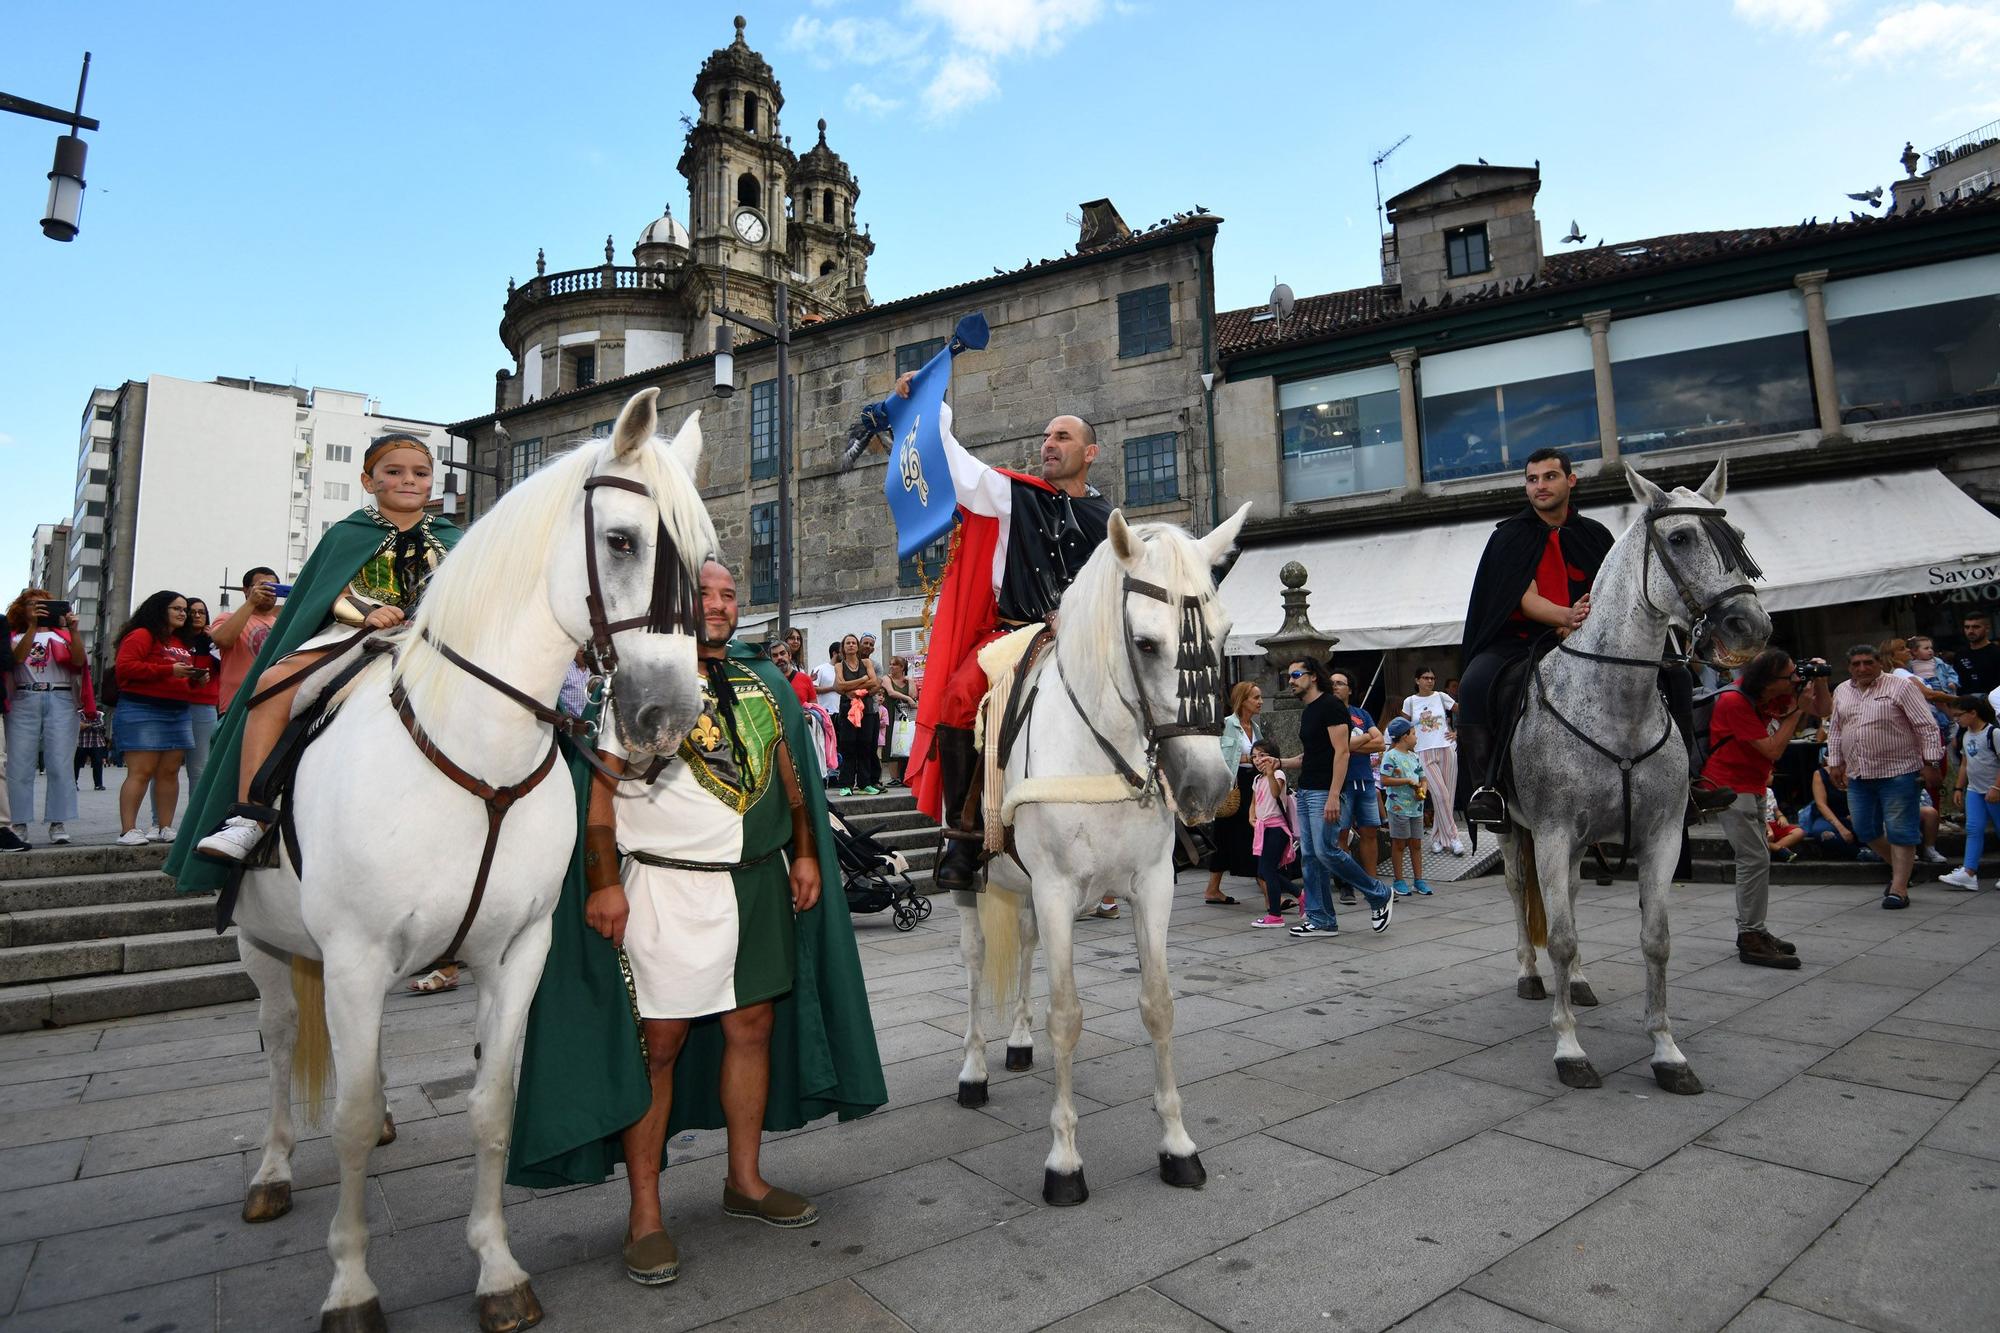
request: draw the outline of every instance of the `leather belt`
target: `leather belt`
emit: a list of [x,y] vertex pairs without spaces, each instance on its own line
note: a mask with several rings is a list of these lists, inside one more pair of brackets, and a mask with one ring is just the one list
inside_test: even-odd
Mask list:
[[70,691],[73,687],[66,684],[56,684],[36,682],[32,682],[17,686],[17,690],[33,692],[60,691]]

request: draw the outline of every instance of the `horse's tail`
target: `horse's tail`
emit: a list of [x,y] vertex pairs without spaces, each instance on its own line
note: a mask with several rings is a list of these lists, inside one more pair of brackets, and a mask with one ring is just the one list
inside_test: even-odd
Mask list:
[[294,955],[291,967],[292,989],[298,1012],[298,1020],[293,1059],[294,1085],[306,1108],[305,1114],[309,1123],[318,1125],[323,1117],[331,1058],[330,1040],[325,1011],[323,962]]
[[1539,880],[1532,835],[1522,831],[1518,836],[1518,855],[1522,858],[1523,878],[1523,908],[1527,933],[1531,944],[1536,947],[1546,947],[1548,942],[1548,923]]
[[979,895],[979,920],[983,941],[983,986],[992,997],[996,1019],[1002,1023],[1011,1022],[1022,947],[1019,919],[1022,897],[1017,893],[996,887],[989,878],[984,892]]

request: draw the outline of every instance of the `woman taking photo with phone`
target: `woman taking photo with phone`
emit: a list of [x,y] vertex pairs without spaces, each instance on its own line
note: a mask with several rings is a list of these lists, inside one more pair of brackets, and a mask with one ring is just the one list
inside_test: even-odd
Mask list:
[[[119,699],[114,720],[115,743],[126,757],[126,776],[120,791],[121,845],[140,846],[150,841],[172,841],[182,759],[193,744],[190,700],[195,667],[192,654],[180,635],[187,621],[187,599],[174,591],[159,591],[144,600],[117,637],[115,668]],[[150,787],[155,824],[150,830],[138,826],[139,812]]]
[[77,619],[67,602],[52,601],[47,589],[27,588],[8,607],[7,617],[12,639],[11,663],[12,704],[5,718],[7,788],[15,835],[23,839],[34,814],[34,786],[38,760],[47,777],[43,812],[51,844],[69,843],[66,822],[77,816],[77,797],[72,764],[80,723],[85,656],[75,633]]

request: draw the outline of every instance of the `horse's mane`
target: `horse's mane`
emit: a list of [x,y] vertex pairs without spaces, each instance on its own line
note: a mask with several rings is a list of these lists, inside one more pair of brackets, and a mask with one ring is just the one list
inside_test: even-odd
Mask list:
[[[431,579],[406,638],[424,635],[469,654],[482,630],[493,625],[497,609],[515,604],[525,597],[542,597],[544,571],[584,496],[583,483],[609,462],[613,441],[593,439],[554,459],[508,490],[487,514],[471,526]],[[690,583],[698,579],[700,564],[720,548],[695,483],[658,437],[639,450],[635,462],[638,478],[659,502],[661,516],[689,571]],[[438,653],[406,651],[397,656],[395,675],[419,713],[430,720],[445,710],[463,679]]]
[[[1108,537],[1096,549],[1063,596],[1060,614],[1064,675],[1082,689],[1101,688],[1123,675],[1126,665],[1120,608],[1123,571]],[[1178,526],[1168,523],[1130,524],[1131,532],[1145,547],[1155,574],[1177,603],[1182,596],[1206,596],[1214,591],[1213,574],[1201,545]],[[1211,634],[1218,630],[1216,605],[1211,597],[1205,608]]]

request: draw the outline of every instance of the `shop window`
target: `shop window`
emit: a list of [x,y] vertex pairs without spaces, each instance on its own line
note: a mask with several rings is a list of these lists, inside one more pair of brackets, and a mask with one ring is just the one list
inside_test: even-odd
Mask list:
[[1516,471],[1534,451],[1548,446],[1563,450],[1574,463],[1601,456],[1589,334],[1573,329],[1422,358],[1420,365],[1423,477],[1425,482]]
[[1145,355],[1172,348],[1171,291],[1168,284],[1159,285],[1119,294],[1118,302],[1119,357],[1124,358]]
[[1843,422],[1887,419],[2000,404],[2000,256],[1980,257],[1831,283],[1826,288],[1829,333]]
[[1179,499],[1178,478],[1177,433],[1165,432],[1127,439],[1124,448],[1125,478],[1125,504],[1137,508],[1165,503]]
[[1282,384],[1278,389],[1284,500],[1294,503],[1363,492],[1400,489],[1406,481],[1397,370],[1390,364]]
[[1620,450],[1637,453],[1809,429],[1816,425],[1801,293],[1791,290],[1612,322],[1609,337]]

